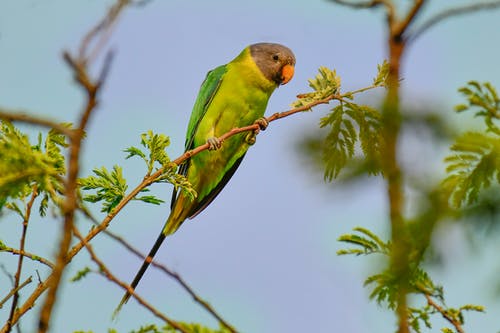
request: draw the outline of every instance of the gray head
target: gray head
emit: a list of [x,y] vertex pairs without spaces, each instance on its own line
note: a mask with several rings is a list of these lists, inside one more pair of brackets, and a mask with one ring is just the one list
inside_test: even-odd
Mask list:
[[256,44],[250,45],[250,52],[253,59],[265,77],[271,81],[273,81],[278,85],[287,83],[293,76],[295,63],[296,61],[293,52],[285,46],[273,43],[258,43]]

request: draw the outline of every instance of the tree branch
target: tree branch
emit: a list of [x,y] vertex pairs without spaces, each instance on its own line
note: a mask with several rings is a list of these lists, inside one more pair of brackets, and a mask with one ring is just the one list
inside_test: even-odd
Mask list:
[[[31,211],[33,204],[35,200],[38,195],[37,187],[35,184],[32,188],[32,192],[31,197],[27,204],[26,203],[26,208],[22,223],[22,232],[20,242],[20,252],[24,252],[26,236],[27,234],[28,223],[31,215]],[[7,322],[7,333],[11,330],[12,325],[11,321],[14,315],[18,303],[19,297],[19,293],[16,291],[14,295],[10,313]],[[22,270],[24,256],[20,255],[18,259],[18,263],[17,270],[14,276],[14,289],[18,290],[18,286],[19,287]]]
[[54,130],[71,138],[74,134],[74,130],[66,127],[60,124],[50,120],[32,115],[22,110],[7,110],[0,107],[0,119],[11,121],[17,121],[37,125],[49,128]]
[[[18,294],[19,290],[20,290],[30,283],[32,282],[32,277],[30,276],[22,283],[21,283],[13,288],[1,301],[0,299],[0,310],[3,306],[3,304],[5,304],[8,300],[8,299],[14,295]],[[10,330],[10,327],[12,326],[7,326],[7,329]],[[6,324],[9,325],[9,322]]]
[[91,258],[97,265],[102,275],[106,277],[109,280],[118,285],[132,295],[139,303],[145,307],[152,313],[157,317],[161,319],[179,331],[185,333],[190,333],[183,328],[178,322],[174,320],[169,318],[159,311],[154,307],[148,303],[141,297],[125,282],[121,281],[112,274],[106,266],[97,256],[93,250],[92,246],[88,243],[85,240],[78,230],[74,227],[73,231],[76,237],[83,243],[89,254]]
[[[231,332],[235,333],[238,331],[225,320],[216,311],[209,303],[198,295],[187,283],[179,274],[171,270],[166,266],[159,263],[158,264],[155,260],[151,261],[151,265],[159,269],[166,274],[178,282],[187,293],[192,297],[194,301],[201,305],[204,308],[217,320]],[[144,260],[146,259],[146,256],[139,251],[130,244],[123,238],[113,233],[106,229],[102,232],[108,236],[118,242],[128,250],[138,257],[139,259]],[[80,209],[95,225],[99,225],[99,221],[93,216],[84,207],[80,207]]]
[[356,9],[371,8],[375,7],[386,2],[386,1],[382,0],[378,0],[364,1],[354,2],[346,0],[329,0],[343,6],[354,8]]
[[23,250],[23,251],[11,247],[5,246],[0,248],[0,252],[6,252],[14,254],[12,255],[17,255],[26,257],[34,261],[37,261],[53,269],[54,265],[51,261],[47,260],[49,259],[44,258],[32,253]]
[[430,306],[440,313],[444,319],[454,326],[458,333],[465,333],[465,332],[462,327],[460,322],[456,320],[447,313],[445,309],[444,309],[432,299],[430,295],[426,293],[423,294],[426,298],[428,305]]
[[449,18],[453,17],[490,9],[496,9],[500,8],[500,1],[492,1],[490,2],[486,2],[478,3],[467,5],[461,7],[451,8],[437,14],[426,21],[409,36],[409,41],[414,41],[424,33],[439,23]]
[[415,19],[417,15],[417,14],[421,12],[422,7],[426,1],[427,0],[414,0],[414,4],[406,16],[404,20],[401,21],[394,25],[394,28],[393,35],[401,37],[405,32],[408,27]]

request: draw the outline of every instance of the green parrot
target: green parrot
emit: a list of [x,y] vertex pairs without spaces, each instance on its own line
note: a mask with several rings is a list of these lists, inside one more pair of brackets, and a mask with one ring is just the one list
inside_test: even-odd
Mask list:
[[[270,96],[277,87],[290,81],[294,74],[295,58],[291,50],[283,45],[271,43],[258,43],[246,47],[239,55],[226,65],[219,66],[208,73],[201,87],[190,117],[185,144],[185,151],[209,142],[209,151],[205,151],[193,156],[181,165],[178,172],[185,176],[197,193],[196,198],[192,200],[185,194],[174,189],[171,204],[171,212],[158,238],[131,284],[132,289],[136,287],[165,238],[175,232],[186,219],[195,217],[211,203],[231,178],[240,164],[248,149],[255,141],[255,133],[241,133],[229,138],[224,145],[216,138],[234,128],[257,123],[262,131],[267,126],[267,122],[263,116]],[[117,313],[131,295],[127,292],[122,299],[116,311]]]

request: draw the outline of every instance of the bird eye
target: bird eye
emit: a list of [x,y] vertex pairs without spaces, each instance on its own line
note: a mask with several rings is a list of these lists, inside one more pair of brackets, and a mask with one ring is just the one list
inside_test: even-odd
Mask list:
[[273,54],[273,59],[274,61],[278,61],[279,59],[279,57],[276,53],[274,56]]

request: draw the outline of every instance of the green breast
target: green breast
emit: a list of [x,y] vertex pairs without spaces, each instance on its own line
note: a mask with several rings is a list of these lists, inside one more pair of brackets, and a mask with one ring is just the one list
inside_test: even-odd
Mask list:
[[[263,116],[270,96],[276,87],[274,83],[268,81],[261,73],[249,55],[244,52],[227,66],[227,71],[219,88],[197,129],[194,138],[195,147],[204,144],[209,137],[218,137],[235,127],[240,127],[250,125],[257,119]],[[216,151],[205,151],[192,157],[187,176],[189,180],[198,193],[198,202],[211,193],[214,188],[220,183],[224,176],[246,152],[249,146],[244,140],[247,133],[241,133],[230,138],[222,144],[222,148]]]

